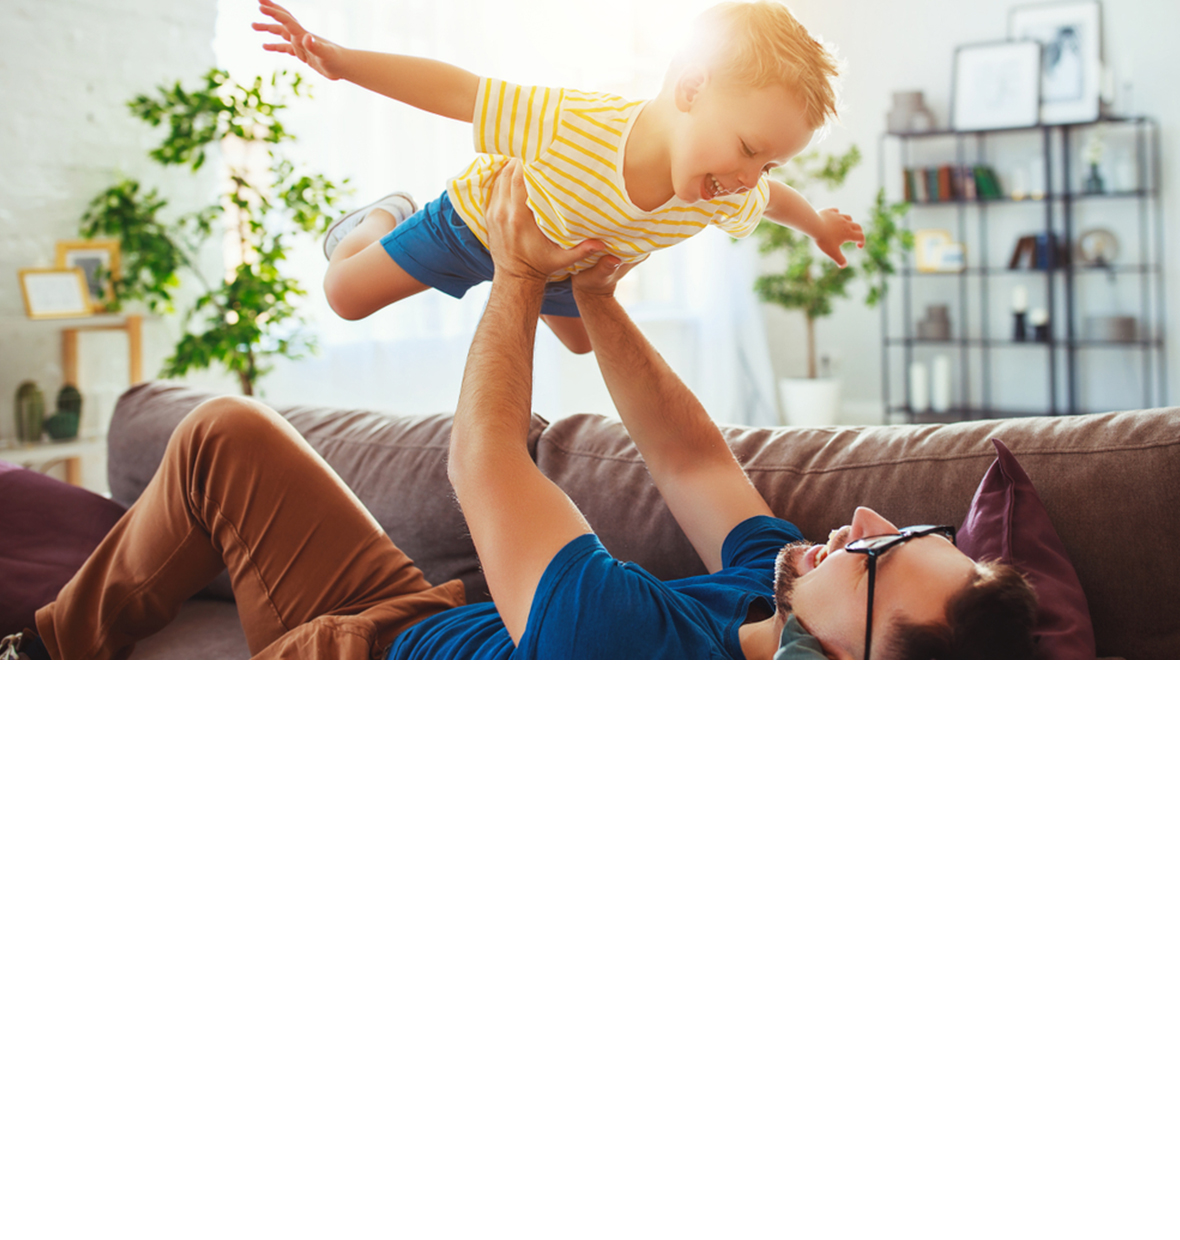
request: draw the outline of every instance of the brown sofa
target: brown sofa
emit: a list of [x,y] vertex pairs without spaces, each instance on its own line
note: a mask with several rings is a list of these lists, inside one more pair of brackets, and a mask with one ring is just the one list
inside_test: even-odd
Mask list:
[[[848,520],[856,503],[868,504],[899,524],[921,521],[960,524],[994,455],[991,438],[1001,438],[1028,473],[1072,561],[1089,603],[1099,657],[1180,658],[1180,571],[1172,551],[1180,540],[1180,408],[1059,418],[1021,418],[952,424],[854,428],[724,428],[729,442],[774,510],[795,522],[808,537],[821,537]],[[450,415],[390,416],[359,410],[296,407],[281,411],[346,482],[433,582],[460,576],[472,601],[488,597],[473,547],[445,474]],[[638,562],[664,580],[700,572],[702,564],[668,513],[620,422],[599,414],[579,414],[549,423],[534,414],[529,446],[543,471],[567,491],[615,557]],[[187,387],[157,382],[132,387],[118,402],[108,438],[111,496],[124,505],[134,502],[152,476],[172,429],[206,394]],[[248,655],[225,578],[186,605],[174,624],[137,648],[136,658],[236,658]]]

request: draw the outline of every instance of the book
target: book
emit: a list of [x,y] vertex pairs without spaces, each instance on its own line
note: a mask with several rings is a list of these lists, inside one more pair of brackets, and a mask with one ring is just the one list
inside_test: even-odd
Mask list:
[[988,200],[1000,199],[1003,195],[998,178],[993,169],[985,165],[975,165],[974,170],[978,198]]
[[1031,235],[1026,235],[1018,238],[1008,265],[1009,269],[1031,269],[1035,266],[1036,252],[1036,237]]

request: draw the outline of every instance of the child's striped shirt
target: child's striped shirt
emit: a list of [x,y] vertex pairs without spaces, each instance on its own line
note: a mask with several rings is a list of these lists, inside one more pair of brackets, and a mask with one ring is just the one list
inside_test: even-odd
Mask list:
[[[522,87],[484,77],[479,84],[473,122],[474,145],[482,154],[447,186],[452,205],[485,246],[489,242],[484,216],[491,182],[496,171],[512,156],[522,161],[530,208],[542,232],[555,243],[567,249],[588,238],[600,238],[614,255],[629,262],[648,252],[676,244],[711,223],[740,238],[752,233],[770,200],[766,175],[748,192],[690,204],[674,197],[651,213],[633,205],[624,186],[623,163],[626,140],[644,103],[605,94],[544,87]],[[551,277],[556,280],[595,264],[597,254]]]

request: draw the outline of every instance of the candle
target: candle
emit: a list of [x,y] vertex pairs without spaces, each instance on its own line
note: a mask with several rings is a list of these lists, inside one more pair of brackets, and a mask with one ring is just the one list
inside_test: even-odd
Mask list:
[[929,389],[927,368],[924,362],[913,362],[909,369],[910,393],[910,408],[913,413],[924,413],[929,407]]
[[1028,307],[1028,295],[1027,288],[1023,285],[1018,285],[1013,289],[1012,302],[1012,308],[1014,313],[1023,313],[1027,311]]
[[944,413],[949,410],[951,403],[951,368],[949,355],[941,354],[933,359],[931,370],[931,407],[935,412]]

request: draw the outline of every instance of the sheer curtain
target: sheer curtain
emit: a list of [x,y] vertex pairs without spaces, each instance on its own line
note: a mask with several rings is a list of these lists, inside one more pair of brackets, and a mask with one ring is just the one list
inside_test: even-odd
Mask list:
[[[336,0],[291,0],[290,8],[306,28],[348,45],[441,59],[478,72],[528,84],[568,85],[644,99],[657,93],[668,61],[694,16],[709,4],[693,0],[598,0],[591,8],[545,5],[535,0]],[[322,403],[407,412],[434,412],[455,407],[466,353],[486,300],[486,290],[476,288],[459,301],[432,290],[356,323],[340,320],[329,310],[321,290],[324,262],[317,240],[300,241],[293,265],[307,290],[319,354],[297,362],[281,361],[260,387],[271,403]],[[718,421],[768,425],[777,419],[774,384],[760,308],[751,290],[756,273],[756,247],[750,239],[736,243],[711,227],[686,243],[654,255],[620,286],[620,296],[636,321]],[[393,189],[407,189],[421,205],[442,193],[447,179],[473,159],[470,127],[304,71],[315,97],[292,105],[288,124],[298,136],[297,161],[338,181],[349,177],[357,206]],[[533,406],[549,419],[579,411],[612,412],[593,356],[571,356],[542,325],[538,332]],[[219,64],[241,79],[297,66],[294,60],[261,51],[263,36],[250,29],[258,11],[254,0],[220,0],[215,50]]]

